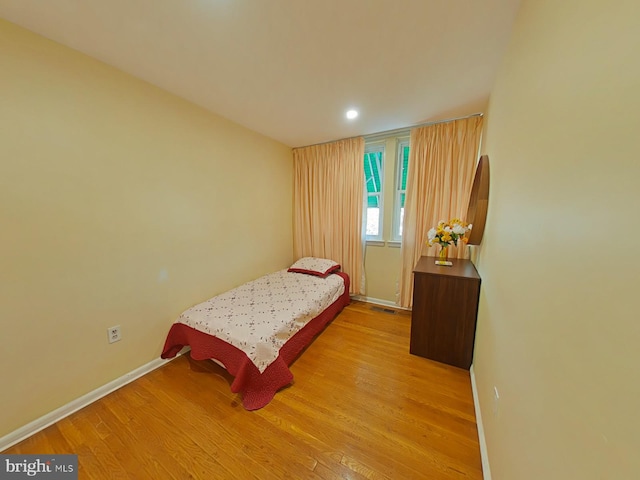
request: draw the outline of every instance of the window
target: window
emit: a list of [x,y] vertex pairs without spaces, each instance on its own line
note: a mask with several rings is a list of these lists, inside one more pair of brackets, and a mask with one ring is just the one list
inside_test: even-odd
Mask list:
[[398,142],[396,169],[396,183],[394,203],[392,241],[400,241],[402,237],[402,227],[404,216],[404,211],[406,192],[407,175],[409,155],[409,139],[403,139]]
[[365,146],[364,166],[367,196],[366,223],[366,235],[368,240],[382,240],[383,206],[383,189],[382,184],[383,178],[383,161],[385,149],[384,144],[374,144]]
[[366,210],[363,221],[366,222],[366,238],[370,245],[381,246],[399,247],[402,237],[402,226],[404,215],[410,144],[409,131],[403,130],[390,135],[378,136],[368,140],[365,145],[364,164],[366,187]]

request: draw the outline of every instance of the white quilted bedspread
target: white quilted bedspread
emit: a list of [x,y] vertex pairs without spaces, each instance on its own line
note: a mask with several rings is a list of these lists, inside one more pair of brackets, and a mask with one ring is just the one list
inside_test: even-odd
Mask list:
[[345,292],[344,281],[339,275],[330,275],[325,278],[283,270],[265,276],[212,298],[183,312],[177,321],[200,331],[217,337],[242,350],[262,373],[278,357],[280,349],[293,335],[340,297]]

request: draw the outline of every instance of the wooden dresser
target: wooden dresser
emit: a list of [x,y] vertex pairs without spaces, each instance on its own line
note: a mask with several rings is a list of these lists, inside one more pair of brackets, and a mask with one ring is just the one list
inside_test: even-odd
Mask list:
[[422,256],[414,269],[414,283],[410,347],[410,353],[468,370],[472,362],[478,304],[481,280],[471,260],[452,259],[453,266],[438,266],[434,263],[437,258]]

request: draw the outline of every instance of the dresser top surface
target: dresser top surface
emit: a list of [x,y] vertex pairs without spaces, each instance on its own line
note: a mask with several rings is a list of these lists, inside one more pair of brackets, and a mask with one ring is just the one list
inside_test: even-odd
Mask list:
[[436,257],[422,256],[419,260],[414,269],[414,273],[419,273],[475,279],[481,279],[471,260],[453,258],[449,260],[454,264],[451,266],[444,266],[436,265],[435,261],[439,259]]

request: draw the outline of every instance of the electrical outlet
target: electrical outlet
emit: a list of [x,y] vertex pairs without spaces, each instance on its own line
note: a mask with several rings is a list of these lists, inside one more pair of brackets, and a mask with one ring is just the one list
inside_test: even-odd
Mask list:
[[493,406],[492,411],[493,409],[493,416],[497,416],[499,409],[499,404],[500,396],[498,390],[496,386],[494,386]]
[[121,340],[121,334],[120,325],[116,325],[118,326],[109,327],[108,330],[108,339],[109,343],[113,343]]

